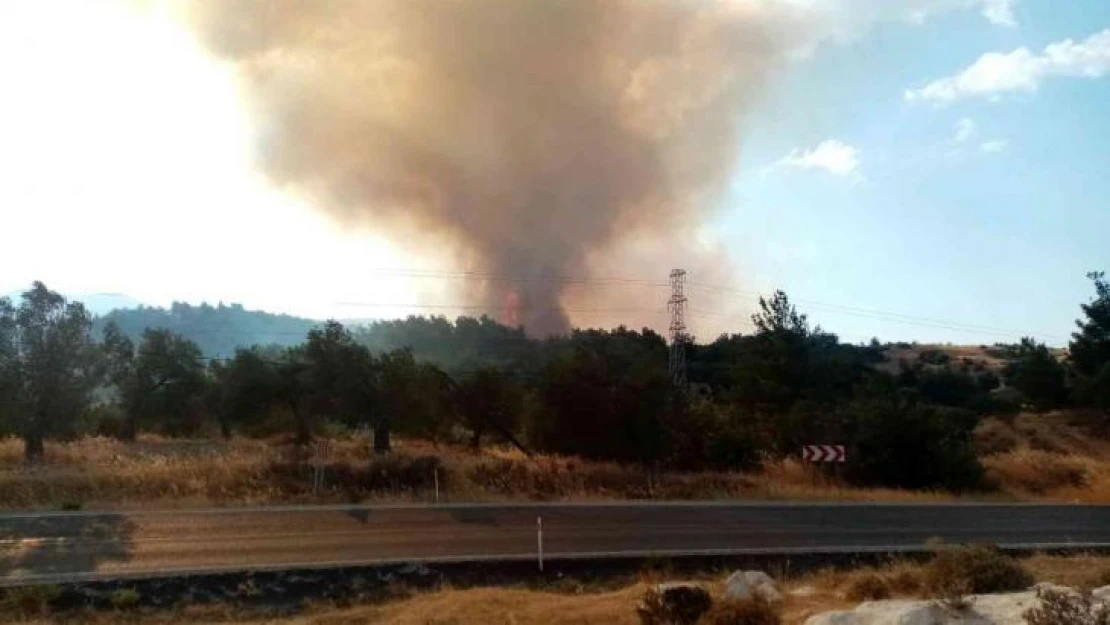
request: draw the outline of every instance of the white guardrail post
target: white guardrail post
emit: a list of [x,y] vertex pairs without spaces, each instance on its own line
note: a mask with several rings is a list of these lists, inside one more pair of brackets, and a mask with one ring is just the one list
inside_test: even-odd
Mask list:
[[543,533],[542,516],[537,516],[537,545],[538,567],[540,572],[542,573],[544,569],[543,548]]

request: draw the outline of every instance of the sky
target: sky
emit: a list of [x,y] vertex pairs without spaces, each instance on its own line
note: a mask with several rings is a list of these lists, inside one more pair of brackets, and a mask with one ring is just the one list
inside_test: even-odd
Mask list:
[[[745,331],[756,294],[783,288],[814,322],[852,342],[870,339],[989,344],[1030,335],[1054,345],[1064,344],[1083,303],[1094,293],[1084,273],[1110,267],[1110,4],[1100,0],[733,0],[783,3],[815,17],[820,33],[795,42],[788,62],[769,77],[753,108],[743,111],[740,159],[711,219],[698,227],[728,253],[733,280],[687,278],[691,331],[701,339],[725,330]],[[254,127],[232,68],[208,55],[179,22],[123,1],[12,0],[0,8],[0,294],[21,289],[37,279],[66,294],[121,292],[156,306],[175,301],[240,302],[249,307],[321,318],[452,311],[415,307],[461,302],[450,281],[414,276],[463,270],[426,251],[407,253],[405,240],[335,222],[266,180],[251,162]],[[663,316],[630,314],[628,325],[659,324]],[[666,281],[666,275],[628,274],[619,278]]]

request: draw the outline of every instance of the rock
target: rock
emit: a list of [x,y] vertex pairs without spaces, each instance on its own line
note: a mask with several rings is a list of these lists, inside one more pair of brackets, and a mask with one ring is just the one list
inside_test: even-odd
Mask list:
[[933,602],[927,601],[897,600],[863,602],[855,610],[830,612],[813,616],[806,620],[805,625],[939,625],[945,623],[946,612]]
[[1050,582],[1039,582],[1032,587],[1032,591],[1036,592],[1039,591],[1046,590],[1058,592],[1071,595],[1075,595],[1079,593],[1075,589]]
[[636,610],[643,625],[693,625],[711,606],[712,600],[707,590],[696,583],[684,582],[661,583],[649,590]]
[[728,599],[741,600],[749,598],[754,594],[758,594],[768,601],[775,602],[780,601],[782,597],[772,577],[761,571],[735,571],[725,581],[725,589],[724,594]]
[[806,621],[806,625],[1025,625],[1024,613],[1036,605],[1037,601],[1035,590],[1017,593],[974,595],[968,596],[969,608],[958,611],[948,610],[934,601],[914,600],[889,600],[864,602],[853,610],[822,613],[811,617]]
[[[1038,604],[1035,590],[1026,592],[978,595],[971,596],[972,604],[968,612],[968,617],[978,617],[979,620],[966,619],[962,621],[952,621],[958,623],[1009,624],[1025,625],[1024,613]],[[1072,590],[1061,586],[1065,590]]]
[[1092,596],[1101,601],[1110,603],[1110,585],[1109,585],[1094,589],[1091,592]]

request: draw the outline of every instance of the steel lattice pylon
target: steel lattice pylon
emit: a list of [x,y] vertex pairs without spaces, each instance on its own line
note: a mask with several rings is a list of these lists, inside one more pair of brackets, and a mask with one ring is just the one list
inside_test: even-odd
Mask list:
[[668,303],[668,310],[670,314],[669,334],[671,343],[670,349],[669,370],[675,385],[683,387],[686,383],[686,369],[685,346],[686,341],[685,310],[687,299],[684,293],[684,287],[686,271],[681,269],[673,269],[670,273],[671,294]]

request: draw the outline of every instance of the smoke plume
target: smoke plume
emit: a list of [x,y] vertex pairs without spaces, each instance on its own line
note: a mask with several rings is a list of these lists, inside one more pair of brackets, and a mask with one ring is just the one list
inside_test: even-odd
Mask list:
[[[457,245],[478,270],[495,274],[589,276],[591,259],[632,236],[666,240],[669,230],[688,230],[707,218],[737,160],[741,119],[764,77],[785,56],[775,12],[761,0],[260,0],[206,1],[187,5],[187,18],[210,51],[239,66],[257,125],[259,166],[276,185],[292,190],[335,217],[418,240]],[[529,330],[539,334],[563,331],[569,326],[560,282],[491,282],[482,295],[493,310],[509,306]]]

